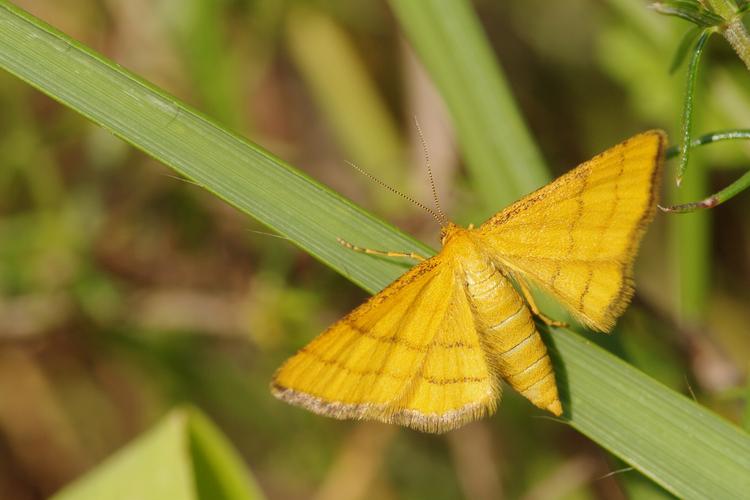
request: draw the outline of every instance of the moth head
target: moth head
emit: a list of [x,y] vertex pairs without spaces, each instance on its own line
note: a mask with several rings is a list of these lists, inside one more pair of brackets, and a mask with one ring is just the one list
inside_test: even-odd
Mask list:
[[445,246],[447,242],[460,232],[465,230],[465,229],[451,222],[448,222],[441,227],[441,245]]

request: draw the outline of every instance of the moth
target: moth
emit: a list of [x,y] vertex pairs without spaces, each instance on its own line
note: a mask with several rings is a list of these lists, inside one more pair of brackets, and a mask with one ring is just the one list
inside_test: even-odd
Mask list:
[[463,228],[443,218],[441,233],[442,250],[436,255],[417,264],[390,285],[323,332],[278,369],[271,384],[272,393],[280,399],[319,414],[340,419],[367,419],[402,425],[424,432],[443,433],[495,412],[501,395],[501,381],[505,381],[533,404],[558,416],[563,412],[552,363],[533,317],[555,324],[539,312],[527,287],[531,283],[553,296],[587,327],[604,332],[611,330],[633,296],[632,266],[643,234],[655,211],[666,140],[664,132],[656,130],[638,134],[588,161],[494,215],[478,227]]

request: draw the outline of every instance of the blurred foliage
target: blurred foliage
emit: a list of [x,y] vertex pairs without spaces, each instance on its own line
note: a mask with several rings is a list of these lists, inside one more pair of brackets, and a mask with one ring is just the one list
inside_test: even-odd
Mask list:
[[[273,400],[266,386],[277,364],[363,298],[365,294],[283,240],[263,235],[251,220],[8,75],[0,74],[0,441],[0,491],[3,498],[35,499],[55,492],[154,423],[173,405],[187,401],[200,407],[217,422],[246,459],[267,498],[563,498],[665,497],[654,485],[623,466],[576,432],[530,416],[529,404],[508,393],[497,416],[440,439],[374,425],[367,427],[317,417]],[[425,215],[389,196],[345,165],[351,160],[407,192],[423,192],[422,154],[414,135],[412,115],[424,126],[448,211],[462,221],[483,210],[471,180],[458,163],[441,103],[421,75],[387,5],[378,2],[172,1],[24,0],[17,4],[292,162],[304,166],[311,175],[410,230],[424,231]],[[677,136],[685,77],[667,72],[686,25],[660,17],[635,0],[533,2],[476,2],[476,8],[511,85],[511,92],[555,174],[641,129],[658,126]],[[747,194],[709,213],[657,218],[639,258],[638,297],[613,336],[600,339],[609,349],[677,391],[691,391],[700,402],[738,424],[745,417],[750,341],[743,333],[750,318],[750,226]],[[695,106],[695,131],[749,125],[748,74],[729,47],[707,46],[711,63],[700,71]],[[749,146],[741,142],[692,151],[690,172],[682,189],[668,189],[668,202],[692,201],[716,190],[748,165]],[[338,94],[357,91],[341,106]],[[335,79],[315,74],[325,67]],[[418,175],[404,175],[407,164]]]
[[251,481],[242,461],[230,448],[218,431],[201,413],[193,409],[184,408],[171,411],[152,429],[119,451],[81,479],[73,483],[54,496],[53,500],[96,500],[115,497],[124,499],[159,500],[166,498],[193,500],[262,500],[262,495]]

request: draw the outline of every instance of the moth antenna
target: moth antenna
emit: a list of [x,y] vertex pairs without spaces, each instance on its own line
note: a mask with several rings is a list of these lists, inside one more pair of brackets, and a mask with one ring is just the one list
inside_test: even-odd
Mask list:
[[346,161],[346,163],[355,169],[360,173],[393,193],[398,195],[424,210],[428,213],[442,226],[443,222],[436,212],[426,206],[392,187],[358,166],[352,162]]
[[414,120],[423,151],[425,160],[425,164],[427,169],[432,192],[434,202],[440,217],[440,221],[441,225],[448,225],[448,219],[440,205],[436,186],[431,168],[429,151],[420,125],[415,115]]

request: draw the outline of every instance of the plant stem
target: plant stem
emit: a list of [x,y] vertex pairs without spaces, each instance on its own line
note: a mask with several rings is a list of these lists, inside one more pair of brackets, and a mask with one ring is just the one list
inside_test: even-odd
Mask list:
[[721,29],[721,33],[733,48],[741,60],[745,63],[746,67],[750,70],[750,36],[742,21],[739,17],[735,16]]
[[750,172],[747,172],[734,182],[720,191],[702,200],[683,204],[666,207],[658,206],[662,211],[670,213],[686,213],[693,212],[700,209],[712,208],[730,199],[750,187]]
[[750,70],[750,36],[742,21],[741,16],[737,11],[736,5],[729,0],[705,0],[705,4],[714,12],[726,20],[725,24],[719,27],[720,32],[733,48],[741,60],[745,63],[746,67]]

